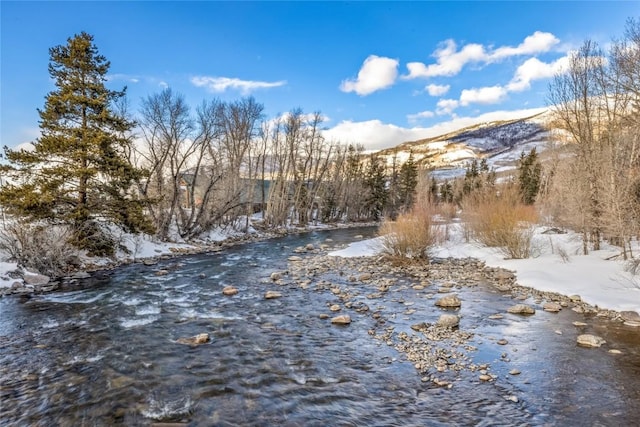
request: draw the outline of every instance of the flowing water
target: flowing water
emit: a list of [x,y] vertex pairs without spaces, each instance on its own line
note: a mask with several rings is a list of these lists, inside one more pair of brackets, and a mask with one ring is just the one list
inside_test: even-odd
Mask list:
[[[220,252],[163,261],[155,266],[132,265],[104,273],[57,292],[25,298],[12,296],[0,299],[0,426],[144,426],[159,422],[175,422],[193,426],[272,425],[297,426],[592,425],[640,425],[640,331],[601,319],[587,319],[567,309],[556,315],[539,311],[532,317],[505,316],[501,321],[488,321],[487,316],[511,305],[513,300],[481,287],[458,290],[463,303],[461,327],[474,333],[471,343],[478,348],[472,355],[477,363],[489,363],[497,381],[482,384],[475,373],[462,373],[450,390],[421,380],[419,373],[393,347],[372,338],[367,332],[374,324],[371,316],[352,312],[353,324],[339,327],[319,317],[335,299],[334,294],[273,284],[269,279],[270,272],[284,270],[294,247],[331,238],[334,245],[352,241],[356,234],[372,234],[372,229],[351,229],[309,233],[239,246]],[[384,307],[390,319],[404,309],[393,304],[409,301],[425,319],[438,315],[432,301],[413,300],[409,289],[401,291]],[[607,348],[587,349],[576,347],[574,320],[588,321],[588,330],[606,338]],[[212,340],[200,346],[182,345],[175,340],[207,332]],[[222,288],[233,284],[240,292],[232,297],[222,296]],[[282,299],[264,300],[265,290],[280,290]],[[394,326],[405,329],[411,321],[398,316]],[[331,281],[347,285],[347,277],[336,273]],[[514,377],[507,373],[515,367],[523,373]],[[495,345],[500,337],[510,341],[506,346]],[[608,354],[610,348],[619,349],[623,354]]]

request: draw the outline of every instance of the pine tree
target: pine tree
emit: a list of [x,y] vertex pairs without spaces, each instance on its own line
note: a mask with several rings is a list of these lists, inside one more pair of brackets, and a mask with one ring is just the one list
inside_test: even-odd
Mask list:
[[399,176],[399,196],[401,204],[405,209],[409,209],[413,206],[418,179],[418,169],[411,152],[410,153],[409,157],[405,163],[401,166]]
[[105,83],[110,64],[93,43],[93,36],[83,32],[67,40],[67,44],[50,48],[49,73],[57,88],[46,95],[44,108],[39,110],[41,136],[33,143],[33,151],[4,149],[10,164],[4,167],[15,183],[0,190],[0,201],[12,214],[32,220],[45,220],[71,225],[74,231],[74,244],[96,254],[112,254],[114,241],[97,239],[95,234],[101,232],[96,220],[107,220],[123,226],[127,231],[149,230],[148,222],[143,214],[141,201],[129,194],[132,182],[142,177],[142,172],[131,165],[125,155],[130,140],[128,134],[135,124],[116,111],[116,103],[124,98],[126,88],[121,91],[107,90]]
[[540,188],[541,176],[541,172],[542,168],[535,148],[533,148],[527,156],[522,151],[518,167],[518,181],[520,194],[524,203],[530,205],[534,203]]
[[374,155],[370,159],[367,171],[365,177],[365,185],[368,191],[368,195],[365,204],[371,217],[376,221],[381,219],[382,213],[387,204],[388,196],[388,192],[386,186],[385,168],[380,158]]

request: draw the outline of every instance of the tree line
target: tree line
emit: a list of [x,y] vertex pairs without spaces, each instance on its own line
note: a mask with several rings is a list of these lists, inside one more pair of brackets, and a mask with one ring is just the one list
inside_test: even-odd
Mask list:
[[380,157],[365,155],[362,147],[327,140],[322,133],[323,116],[319,112],[307,114],[298,108],[269,121],[264,118],[264,106],[250,96],[235,101],[205,100],[193,110],[184,97],[168,88],[143,98],[139,112],[132,114],[126,109],[126,88],[116,92],[105,87],[110,63],[97,49],[92,35],[83,32],[68,39],[67,43],[50,49],[49,73],[56,87],[45,98],[44,108],[39,110],[41,135],[30,150],[5,148],[7,163],[0,167],[6,181],[0,190],[0,203],[5,211],[16,218],[33,223],[63,225],[72,229],[71,244],[97,255],[112,255],[118,245],[105,225],[115,225],[130,233],[146,232],[162,240],[196,238],[217,227],[248,228],[251,215],[261,211],[263,227],[305,226],[314,221],[332,222],[377,220],[406,208],[413,203],[418,171],[412,157],[401,165],[395,161],[389,168]]

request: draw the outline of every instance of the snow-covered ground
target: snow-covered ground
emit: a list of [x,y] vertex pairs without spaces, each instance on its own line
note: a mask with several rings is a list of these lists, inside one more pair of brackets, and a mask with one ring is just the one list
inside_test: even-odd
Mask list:
[[[460,224],[453,224],[450,228],[450,239],[433,249],[432,256],[462,258],[472,257],[484,260],[488,266],[505,268],[516,272],[518,284],[548,292],[554,292],[569,296],[578,295],[587,303],[601,308],[619,311],[635,311],[640,313],[640,279],[625,270],[627,263],[618,259],[611,259],[620,253],[619,248],[606,245],[599,251],[593,251],[588,255],[582,255],[582,244],[577,234],[569,232],[565,234],[543,234],[544,228],[538,228],[534,237],[535,257],[521,260],[507,259],[495,249],[464,241]],[[345,249],[330,253],[330,255],[346,257],[373,256],[381,251],[380,241],[376,239],[354,242]]]

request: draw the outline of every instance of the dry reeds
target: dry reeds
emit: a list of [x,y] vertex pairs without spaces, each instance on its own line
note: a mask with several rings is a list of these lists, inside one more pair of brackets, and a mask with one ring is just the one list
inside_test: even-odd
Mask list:
[[534,226],[538,220],[538,216],[535,207],[523,204],[517,191],[511,186],[506,185],[498,192],[494,191],[478,192],[466,198],[463,202],[462,217],[466,227],[465,232],[470,238],[486,246],[498,248],[508,257],[517,259],[528,258],[532,255],[532,240],[534,232]]
[[409,212],[401,214],[397,217],[396,221],[385,221],[380,228],[380,234],[382,238],[383,253],[396,260],[411,259],[428,259],[429,251],[435,244],[439,242],[441,233],[438,225],[435,224],[433,218],[435,211],[432,205],[427,202],[419,202]]

